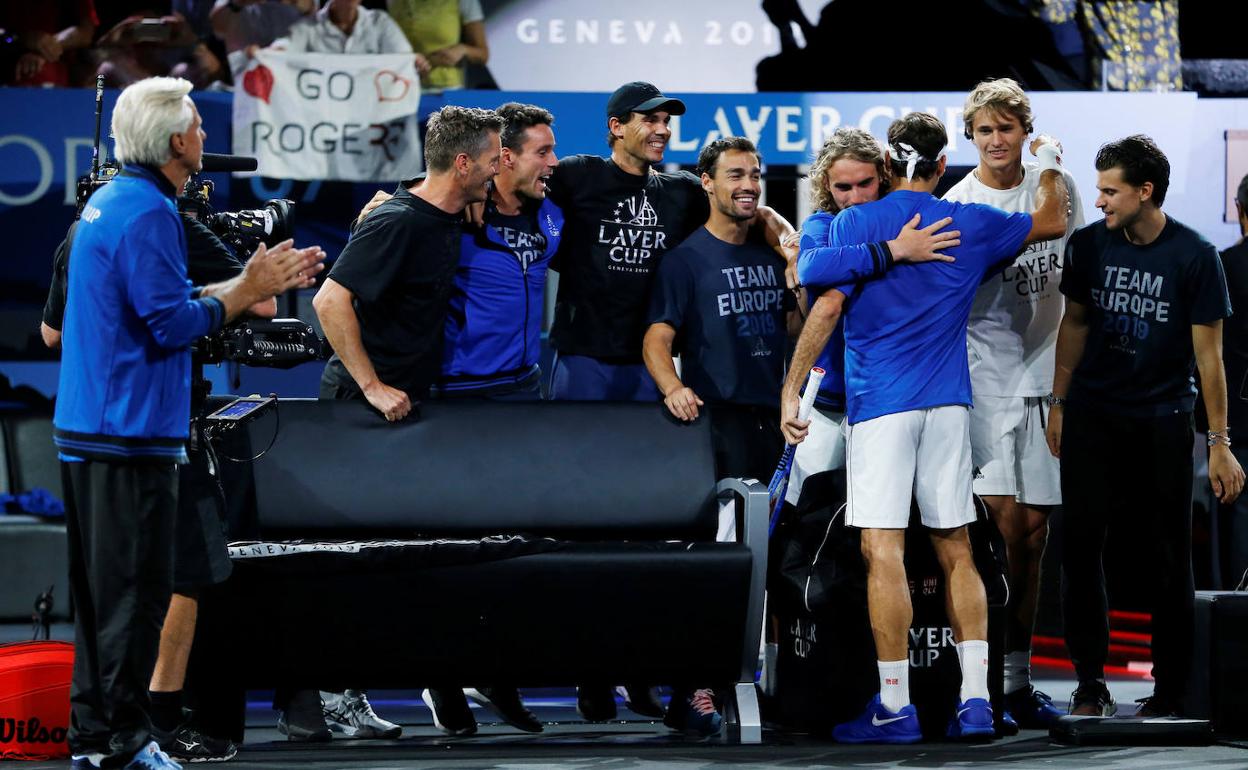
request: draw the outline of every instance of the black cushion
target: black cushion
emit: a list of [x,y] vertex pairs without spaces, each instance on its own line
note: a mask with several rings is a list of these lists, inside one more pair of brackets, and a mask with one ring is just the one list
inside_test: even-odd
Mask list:
[[561,538],[608,538],[625,534],[631,539],[705,539],[713,537],[715,522],[713,456],[707,420],[678,425],[659,404],[546,402],[520,404],[479,401],[422,403],[420,421],[388,424],[362,402],[294,400],[281,402],[278,415],[267,415],[250,424],[250,443],[257,452],[277,435],[270,451],[252,464],[260,531],[268,538],[284,532],[334,531],[336,537],[355,536],[373,530],[395,530],[428,535],[515,533],[556,534]]
[[9,487],[14,494],[40,488],[46,489],[59,499],[63,498],[60,468],[57,451],[52,439],[52,417],[48,414],[29,412],[4,415],[6,441],[10,467]]

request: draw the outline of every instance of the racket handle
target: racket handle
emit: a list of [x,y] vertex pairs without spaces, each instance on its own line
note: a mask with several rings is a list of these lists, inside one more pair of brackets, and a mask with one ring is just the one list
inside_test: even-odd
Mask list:
[[804,393],[799,404],[798,414],[797,416],[799,420],[807,420],[812,409],[822,381],[825,375],[825,370],[819,367],[813,367],[810,372]]

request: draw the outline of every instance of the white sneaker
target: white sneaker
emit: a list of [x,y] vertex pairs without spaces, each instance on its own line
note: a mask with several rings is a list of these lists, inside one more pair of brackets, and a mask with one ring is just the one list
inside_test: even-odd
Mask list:
[[370,739],[380,738],[391,739],[399,737],[403,729],[399,725],[380,718],[371,707],[365,691],[349,689],[340,694],[322,691],[321,696],[323,703],[323,716],[330,730],[341,733],[351,738]]

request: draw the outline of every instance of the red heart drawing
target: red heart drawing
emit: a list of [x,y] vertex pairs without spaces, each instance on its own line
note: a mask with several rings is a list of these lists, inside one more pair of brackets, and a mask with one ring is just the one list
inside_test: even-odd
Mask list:
[[410,89],[412,84],[410,80],[402,77],[390,70],[382,70],[376,73],[374,80],[379,102],[400,101],[404,98]]
[[274,84],[274,77],[270,69],[261,63],[245,73],[243,80],[244,90],[252,96],[263,101],[267,104]]

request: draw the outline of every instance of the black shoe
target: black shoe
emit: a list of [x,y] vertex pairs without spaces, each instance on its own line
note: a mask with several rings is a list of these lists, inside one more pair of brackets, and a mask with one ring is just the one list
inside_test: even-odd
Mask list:
[[616,689],[623,695],[626,707],[637,715],[658,719],[664,718],[666,712],[660,699],[657,688],[635,685],[630,685]]
[[496,687],[491,688],[467,689],[463,692],[466,696],[494,713],[507,724],[525,732],[536,733],[543,732],[543,725],[524,705],[517,690],[512,687]]
[[1035,689],[1031,684],[1021,689],[1005,695],[1005,710],[1014,717],[1018,727],[1029,729],[1049,729],[1062,715],[1061,711],[1053,704],[1050,696]]
[[1100,680],[1081,681],[1077,688],[1072,694],[1069,706],[1069,714],[1073,716],[1087,716],[1106,717],[1113,716],[1117,710],[1117,706],[1104,682]]
[[577,703],[577,711],[586,722],[605,722],[615,719],[618,714],[613,691],[610,687],[592,686],[583,686],[578,688]]
[[430,709],[435,726],[450,736],[469,736],[477,733],[477,723],[472,714],[462,690],[454,688],[438,689],[429,688],[422,691],[422,699]]
[[287,736],[290,741],[311,742],[323,742],[331,740],[332,735],[323,717],[323,705],[318,690],[299,690],[293,694],[284,711],[280,714],[277,725],[278,731]]
[[1136,717],[1145,718],[1176,717],[1180,716],[1180,709],[1177,700],[1161,695],[1156,694],[1139,700],[1135,702],[1141,704],[1136,713]]
[[161,747],[174,761],[195,763],[204,762],[223,762],[231,759],[238,753],[238,745],[229,739],[215,738],[204,734],[195,728],[183,725],[165,742],[161,742]]

